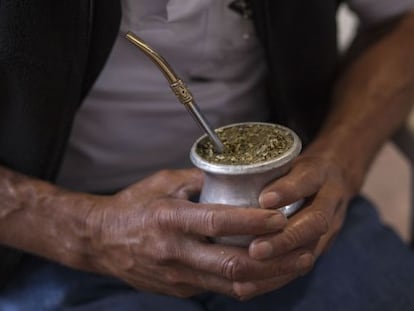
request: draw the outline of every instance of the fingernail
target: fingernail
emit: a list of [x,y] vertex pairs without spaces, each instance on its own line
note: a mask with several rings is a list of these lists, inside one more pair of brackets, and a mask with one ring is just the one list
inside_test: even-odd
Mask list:
[[314,258],[313,254],[309,253],[306,253],[299,256],[296,262],[296,267],[299,272],[299,273],[302,277],[304,275],[312,269],[314,262]]
[[286,216],[282,213],[280,212],[276,212],[276,213],[272,215],[267,219],[265,223],[266,229],[270,231],[274,231],[282,228],[286,225],[287,221],[287,220]]
[[268,258],[272,257],[273,251],[273,247],[271,243],[267,241],[263,241],[252,245],[250,253],[253,258],[260,260],[268,259]]
[[275,192],[268,192],[259,197],[259,202],[262,208],[268,208],[275,207],[280,201],[280,196]]

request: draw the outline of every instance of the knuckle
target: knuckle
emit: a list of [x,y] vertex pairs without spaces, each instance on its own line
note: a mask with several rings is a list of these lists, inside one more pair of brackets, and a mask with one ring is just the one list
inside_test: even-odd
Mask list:
[[204,212],[202,222],[206,229],[209,236],[215,237],[220,236],[221,232],[221,228],[218,224],[217,218],[217,214],[211,210]]
[[315,182],[319,184],[324,180],[323,173],[321,170],[314,167],[303,170],[301,177],[301,179],[304,181],[311,181]]
[[298,275],[298,276],[302,276],[306,274],[312,270],[314,266],[315,261],[315,257],[314,256],[311,252],[307,252],[309,253],[302,254],[299,259],[296,263],[298,270],[297,269]]
[[290,191],[288,190],[293,191],[294,187],[295,187],[295,183],[293,179],[289,178],[286,177],[283,183],[284,185],[284,190],[288,191]]
[[166,283],[171,286],[177,286],[181,284],[182,284],[182,278],[180,272],[175,269],[171,269],[167,271],[166,271],[164,275]]
[[321,181],[320,173],[314,170],[306,167],[300,170],[296,170],[294,175],[285,178],[283,184],[283,192],[288,201],[297,200],[304,197],[311,195],[317,188]]
[[246,268],[244,262],[237,256],[233,256],[229,257],[223,262],[222,267],[222,276],[232,281],[237,281],[242,279],[244,274],[245,268]]
[[322,172],[315,166],[313,157],[305,157],[307,158],[302,158],[302,161],[298,162],[296,166],[294,168],[295,173],[299,181],[305,182],[311,180],[320,180],[322,175]]
[[162,206],[161,202],[157,202],[152,204],[154,208],[152,209],[153,213],[152,212],[154,222],[161,228],[169,222],[171,217],[170,216],[169,210],[167,209],[162,208]]
[[299,233],[295,230],[285,230],[284,235],[282,240],[281,238],[281,249],[285,251],[289,251],[294,249],[298,247],[300,240],[301,242],[301,237]]
[[153,258],[154,262],[159,265],[166,265],[170,263],[176,259],[176,253],[175,249],[171,246],[171,243],[161,242],[160,242],[154,250],[153,253],[154,253]]
[[173,178],[174,178],[175,174],[176,173],[172,170],[167,169],[163,169],[163,170],[158,171],[155,175],[156,178],[162,180],[169,180]]
[[157,172],[153,175],[151,177],[151,183],[152,187],[158,188],[161,185],[165,186],[163,187],[168,187],[168,185],[173,184],[175,179],[177,179],[177,172],[173,170],[165,169],[164,169]]
[[295,195],[297,187],[297,183],[295,180],[288,178],[284,181],[283,186],[283,191],[284,195],[288,197],[292,197]]
[[330,228],[330,222],[327,217],[324,213],[320,211],[317,211],[311,214],[313,224],[315,225],[314,227],[316,231],[316,234],[321,235],[323,235],[329,232]]
[[159,200],[154,200],[151,204],[150,208],[153,221],[159,228],[167,228],[174,224],[177,220],[177,218],[178,210],[176,209],[171,208],[171,206],[163,199],[157,199]]

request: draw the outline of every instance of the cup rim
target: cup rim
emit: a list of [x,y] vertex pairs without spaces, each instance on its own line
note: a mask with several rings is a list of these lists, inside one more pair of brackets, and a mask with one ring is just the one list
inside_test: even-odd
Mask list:
[[296,157],[298,156],[302,148],[302,144],[300,139],[296,133],[291,129],[280,124],[265,122],[241,122],[239,123],[233,123],[217,128],[220,129],[242,125],[258,124],[276,127],[288,132],[292,135],[293,139],[292,146],[284,153],[277,157],[267,161],[257,163],[240,165],[226,164],[221,164],[209,162],[200,156],[196,151],[198,143],[208,135],[205,134],[198,138],[191,147],[190,154],[190,160],[195,166],[206,172],[217,174],[230,175],[240,175],[264,172],[271,170],[277,167],[280,167],[292,161]]

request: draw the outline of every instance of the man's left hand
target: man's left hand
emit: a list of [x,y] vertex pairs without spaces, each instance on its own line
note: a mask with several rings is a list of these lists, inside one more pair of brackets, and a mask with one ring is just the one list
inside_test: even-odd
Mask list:
[[288,224],[282,232],[257,237],[249,246],[249,254],[252,258],[262,261],[272,260],[277,261],[296,261],[297,273],[295,274],[273,276],[268,279],[254,282],[254,286],[250,283],[237,283],[238,292],[244,296],[254,296],[279,288],[311,270],[314,262],[329,245],[342,226],[345,216],[348,203],[354,191],[348,184],[345,169],[330,157],[314,152],[305,153],[297,158],[289,174],[269,184],[263,191],[260,197],[261,208],[278,208],[292,203],[306,197],[306,202],[301,210],[290,218]]

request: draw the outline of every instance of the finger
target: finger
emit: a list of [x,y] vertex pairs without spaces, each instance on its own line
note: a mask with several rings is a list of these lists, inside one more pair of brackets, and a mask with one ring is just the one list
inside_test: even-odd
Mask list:
[[260,235],[279,231],[285,227],[287,220],[285,216],[279,211],[254,208],[234,207],[227,205],[197,204],[191,202],[179,200],[169,200],[164,203],[164,207],[158,208],[155,215],[157,223],[163,228],[175,229],[187,233],[211,237],[227,236],[232,235]]
[[260,237],[251,243],[249,249],[249,253],[252,258],[263,260],[284,254],[298,248],[303,247],[316,241],[329,232],[330,228],[336,208],[337,200],[334,195],[324,195],[320,193],[308,204],[312,204],[298,213],[291,217],[289,222],[285,229],[280,233],[265,237]]
[[201,170],[194,168],[195,169],[177,170],[177,180],[182,182],[177,182],[177,186],[171,193],[171,195],[177,198],[184,199],[188,199],[195,195],[198,195],[200,192],[203,184],[204,176]]
[[335,211],[335,219],[331,226],[328,234],[323,235],[316,245],[313,252],[317,258],[334,243],[333,242],[343,225],[347,209],[348,201],[339,202]]
[[266,261],[260,261],[252,259],[247,253],[246,249],[215,244],[194,243],[186,250],[182,254],[181,260],[186,265],[194,269],[204,271],[232,281],[240,281],[266,279],[272,276],[276,276],[294,273],[300,273],[300,271],[311,269],[314,263],[314,258],[312,252],[308,250],[298,250],[282,257]]
[[[138,290],[142,291],[142,290],[164,295],[174,296],[181,298],[188,298],[195,295],[203,293],[205,290],[186,284],[180,283],[173,286],[169,284],[165,277],[162,278],[158,277],[154,277],[158,275],[154,273],[153,277],[148,277],[148,275],[139,275],[133,271],[123,278],[124,281],[132,286]],[[162,277],[167,274],[162,273]]]
[[300,275],[296,273],[291,273],[291,274],[270,278],[265,280],[261,280],[252,282],[244,282],[246,283],[236,282],[234,284],[234,291],[240,300],[245,301],[254,297],[260,295],[276,290],[280,288],[294,280]]
[[319,190],[325,179],[323,170],[317,169],[313,163],[308,159],[304,160],[299,160],[297,163],[288,174],[276,180],[264,188],[259,197],[259,203],[262,208],[270,208],[281,207],[297,201],[297,200],[312,196]]
[[195,169],[175,170],[163,170],[145,179],[140,184],[145,181],[148,194],[151,192],[159,196],[165,196],[183,199],[188,199],[193,195],[198,194],[201,190],[203,182],[203,174],[201,170],[194,168]]
[[172,269],[168,269],[163,275],[163,281],[167,284],[169,288],[197,288],[204,291],[208,291],[212,292],[219,293],[229,296],[236,297],[233,288],[233,282],[227,279],[201,270],[197,270],[186,267],[181,265]]

